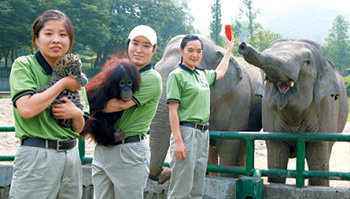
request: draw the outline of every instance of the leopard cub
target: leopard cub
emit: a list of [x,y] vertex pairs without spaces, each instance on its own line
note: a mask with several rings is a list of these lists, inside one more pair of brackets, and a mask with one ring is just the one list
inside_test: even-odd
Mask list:
[[[53,85],[61,79],[67,76],[75,77],[79,83],[83,86],[87,85],[88,80],[86,76],[82,71],[82,63],[79,57],[73,54],[64,54],[59,60],[53,70],[48,85],[37,89],[36,92],[40,93],[47,89]],[[74,92],[67,90],[63,90],[59,95],[52,103],[49,107],[51,109],[53,104],[58,104],[63,103],[59,99],[63,97],[67,97],[70,100],[79,108],[83,111],[83,106],[80,95],[78,91]],[[72,128],[72,119],[55,119],[56,122],[61,126],[65,128]]]

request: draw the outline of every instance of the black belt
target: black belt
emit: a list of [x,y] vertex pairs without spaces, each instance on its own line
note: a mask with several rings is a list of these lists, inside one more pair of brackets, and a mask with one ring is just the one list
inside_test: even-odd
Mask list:
[[76,139],[72,139],[56,140],[47,140],[39,138],[27,138],[21,140],[21,145],[28,146],[44,148],[49,149],[53,149],[59,151],[65,151],[71,149],[76,146],[77,141]]
[[127,143],[133,142],[137,142],[145,139],[145,138],[144,136],[136,135],[135,136],[131,136],[124,139],[124,140],[113,143],[113,145],[117,145]]
[[209,128],[209,124],[208,123],[204,124],[199,123],[185,122],[181,121],[180,124],[181,125],[190,127],[201,130],[202,131],[204,131],[208,129]]

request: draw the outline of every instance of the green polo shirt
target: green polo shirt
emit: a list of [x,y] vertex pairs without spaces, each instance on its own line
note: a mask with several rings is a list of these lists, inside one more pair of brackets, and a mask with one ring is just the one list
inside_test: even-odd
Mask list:
[[210,88],[215,82],[216,78],[216,74],[215,70],[206,70],[196,67],[194,71],[179,63],[179,67],[172,71],[169,75],[167,81],[167,102],[174,101],[179,103],[178,113],[180,121],[192,122],[197,123],[206,123],[209,121],[210,113]]
[[162,92],[162,80],[160,74],[151,67],[151,65],[148,65],[140,70],[140,74],[141,80],[140,89],[133,94],[133,100],[136,104],[136,105],[125,110],[124,111],[120,120],[118,120],[116,124],[124,133],[126,137],[137,135],[145,135],[149,127],[151,122],[155,115]]
[[[48,84],[52,71],[52,69],[43,57],[39,51],[34,55],[24,56],[17,58],[13,64],[11,71],[10,78],[11,97],[14,105],[13,110],[15,122],[16,137],[22,139],[29,137],[34,138],[39,138],[51,140],[74,138],[78,137],[80,135],[69,128],[63,128],[56,123],[52,116],[49,108],[47,108],[42,112],[30,119],[26,119],[20,116],[15,105],[16,100],[25,95],[30,94],[35,94],[37,88],[40,88]],[[84,87],[80,92],[83,101],[84,109],[84,113],[88,115],[89,109],[87,97]]]

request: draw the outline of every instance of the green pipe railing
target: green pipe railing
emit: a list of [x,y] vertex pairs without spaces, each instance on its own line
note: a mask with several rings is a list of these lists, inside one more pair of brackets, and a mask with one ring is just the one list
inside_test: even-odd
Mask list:
[[[210,137],[214,139],[246,139],[246,176],[258,176],[256,177],[266,176],[291,177],[296,178],[296,186],[301,187],[305,186],[304,182],[305,178],[316,178],[336,180],[346,180],[350,181],[350,172],[341,172],[319,171],[305,171],[305,141],[341,141],[350,142],[350,134],[342,133],[292,133],[294,134],[286,133],[260,132],[226,132],[210,131]],[[254,145],[252,140],[273,140],[295,140],[297,143],[297,156],[296,154],[297,161],[296,170],[276,169],[260,170],[254,168]],[[226,170],[226,172],[234,173],[239,174],[239,173],[233,170]],[[236,170],[240,170],[237,167]]]
[[[15,130],[14,126],[1,126],[0,128],[0,132],[14,132]],[[0,156],[0,161],[12,161],[14,160],[14,156]]]
[[305,152],[306,148],[305,145],[305,141],[301,139],[298,139],[297,142],[296,166],[297,175],[296,178],[296,186],[299,187],[303,187],[304,185],[305,180],[304,176],[305,166]]
[[[242,139],[246,140],[246,167],[223,167],[207,164],[207,172],[230,173],[241,175],[261,177],[262,176],[268,176],[289,177],[296,178],[296,186],[301,187],[305,186],[304,182],[306,178],[314,178],[336,180],[345,180],[350,181],[350,172],[313,171],[305,171],[305,142],[310,140],[315,141],[339,141],[350,142],[350,134],[346,133],[295,133],[291,134],[287,133],[254,132],[226,132],[210,131],[210,138],[217,139]],[[277,140],[295,140],[297,143],[297,152],[296,159],[297,157],[296,170],[278,169],[256,169],[254,166],[254,140]],[[79,139],[79,151],[81,160],[83,164],[92,162],[92,157],[85,157],[85,142],[83,139]],[[10,132],[15,131],[14,126],[0,126],[0,132]],[[0,156],[0,161],[12,161],[15,156]],[[163,165],[169,167],[169,163],[165,162]]]
[[0,132],[14,132],[15,131],[15,127],[13,126],[1,126],[0,128]]

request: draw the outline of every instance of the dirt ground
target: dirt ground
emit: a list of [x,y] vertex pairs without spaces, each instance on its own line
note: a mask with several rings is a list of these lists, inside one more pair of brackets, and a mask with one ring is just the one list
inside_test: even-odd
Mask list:
[[[350,172],[350,142],[336,142],[333,147],[330,163],[330,171],[346,172]],[[19,146],[19,140],[14,137],[14,132],[0,132],[0,155],[14,155],[17,147]],[[10,99],[6,99],[2,98],[4,99],[0,99],[0,126],[13,126],[14,122],[12,112],[12,105]],[[257,140],[255,143],[255,168],[267,169],[267,153],[265,143],[264,141]],[[334,180],[330,182],[330,186],[335,187],[346,187],[350,188],[350,181],[336,181]],[[95,144],[88,139],[86,142],[86,156],[92,156],[93,151]],[[296,169],[296,159],[290,159],[288,166],[288,169]],[[344,130],[345,133],[350,133],[350,122],[347,122],[346,126]],[[287,182],[289,184],[295,184],[295,179],[288,179]],[[170,161],[169,155],[167,156],[166,161]],[[266,178],[264,178],[265,184],[266,182]]]

